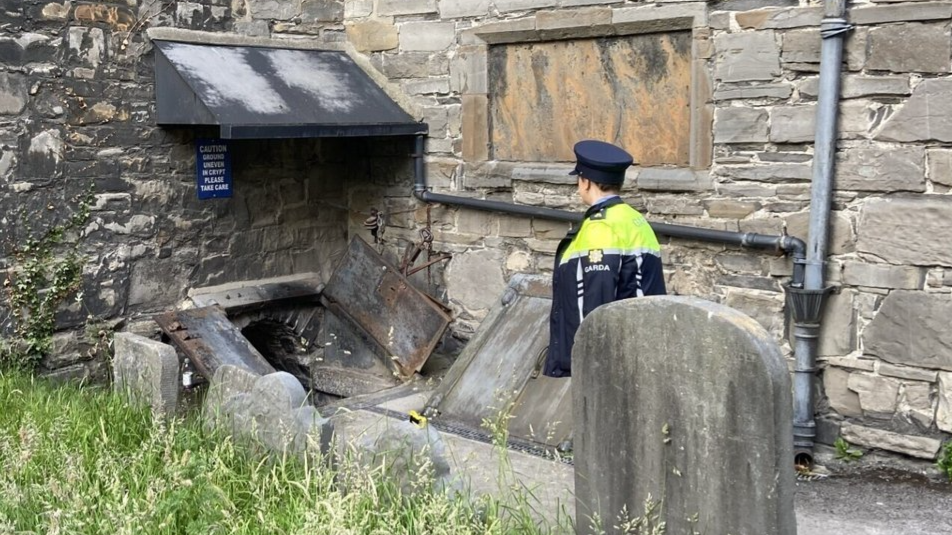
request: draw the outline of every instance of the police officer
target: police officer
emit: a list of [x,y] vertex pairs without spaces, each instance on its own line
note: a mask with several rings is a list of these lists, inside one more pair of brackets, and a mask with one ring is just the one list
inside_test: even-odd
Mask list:
[[659,243],[652,229],[640,213],[623,202],[619,196],[626,169],[633,164],[633,157],[618,146],[595,140],[586,140],[575,144],[576,167],[570,174],[578,176],[578,193],[584,203],[589,206],[580,225],[573,227],[557,248],[553,278],[553,302],[550,315],[550,340],[543,374],[552,377],[569,377],[571,373],[571,352],[576,332],[583,318],[600,305],[626,298],[666,294]]

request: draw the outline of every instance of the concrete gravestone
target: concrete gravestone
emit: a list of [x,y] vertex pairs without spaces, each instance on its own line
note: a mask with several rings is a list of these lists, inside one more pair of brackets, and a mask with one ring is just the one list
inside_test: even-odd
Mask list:
[[148,403],[155,413],[165,416],[172,416],[177,408],[179,389],[178,385],[179,375],[179,361],[175,351],[171,346],[130,333],[117,333],[114,338],[115,354],[113,365],[114,390],[123,394],[132,403]]
[[573,357],[574,437],[577,520],[580,534],[594,531],[592,518],[597,518],[606,533],[623,531],[624,519],[666,522],[666,533],[713,535],[795,535],[791,387],[787,367],[773,338],[754,320],[730,308],[694,298],[668,296],[619,301],[597,309],[584,320],[577,335]]

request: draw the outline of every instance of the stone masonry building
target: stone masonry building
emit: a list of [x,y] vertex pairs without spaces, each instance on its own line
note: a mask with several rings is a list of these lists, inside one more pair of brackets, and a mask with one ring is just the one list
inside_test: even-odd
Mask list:
[[[427,181],[435,192],[581,211],[570,170],[574,141],[590,137],[617,140],[637,157],[623,196],[652,221],[726,230],[807,237],[823,9],[820,0],[635,1],[631,0],[0,0],[0,236],[6,253],[28,225],[62,216],[71,197],[91,184],[95,198],[83,245],[86,258],[83,297],[61,314],[56,356],[44,364],[59,375],[95,374],[101,365],[73,349],[86,319],[126,320],[123,328],[144,330],[148,315],[174,307],[191,287],[305,272],[330,273],[352,235],[370,239],[362,224],[373,206],[386,214],[384,253],[396,258],[430,226],[436,251],[453,253],[450,263],[433,269],[436,292],[454,309],[453,337],[467,340],[515,273],[551,271],[555,247],[567,229],[566,223],[419,202],[414,196],[411,138],[333,138],[240,140],[233,145],[234,196],[200,201],[196,194],[194,140],[218,135],[214,127],[157,127],[153,40],[343,50],[415,118],[429,124],[425,155]],[[952,0],[855,0],[848,9],[851,30],[844,55],[828,277],[839,289],[828,301],[819,351],[818,439],[828,443],[841,434],[852,442],[933,460],[952,425],[952,248]],[[745,311],[785,343],[790,324],[782,287],[792,273],[792,261],[778,254],[675,239],[662,240],[669,291],[702,297]],[[14,262],[0,252],[0,269]]]

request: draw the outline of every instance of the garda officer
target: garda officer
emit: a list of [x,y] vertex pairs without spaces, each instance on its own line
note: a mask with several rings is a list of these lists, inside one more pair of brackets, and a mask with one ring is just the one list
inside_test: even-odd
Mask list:
[[659,243],[652,229],[641,214],[623,202],[619,196],[626,169],[634,163],[632,156],[617,146],[600,141],[586,140],[575,144],[576,168],[569,174],[578,175],[578,194],[589,207],[581,224],[572,228],[558,246],[553,277],[553,302],[550,315],[550,340],[543,374],[552,377],[569,377],[571,373],[571,352],[576,332],[583,318],[598,306],[617,300],[648,295],[664,295],[665,291]]

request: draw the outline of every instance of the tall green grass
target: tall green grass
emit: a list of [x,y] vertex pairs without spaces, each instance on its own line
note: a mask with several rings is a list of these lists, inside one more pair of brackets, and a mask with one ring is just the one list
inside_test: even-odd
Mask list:
[[235,445],[230,439],[205,430],[196,417],[164,423],[153,419],[148,408],[131,407],[110,391],[74,386],[53,386],[23,374],[2,373],[0,383],[0,533],[67,534],[297,534],[462,534],[549,533],[553,530],[528,521],[526,516],[491,496],[472,500],[463,493],[447,494],[422,486],[405,495],[381,473],[342,463],[332,470],[320,458],[269,458]]

